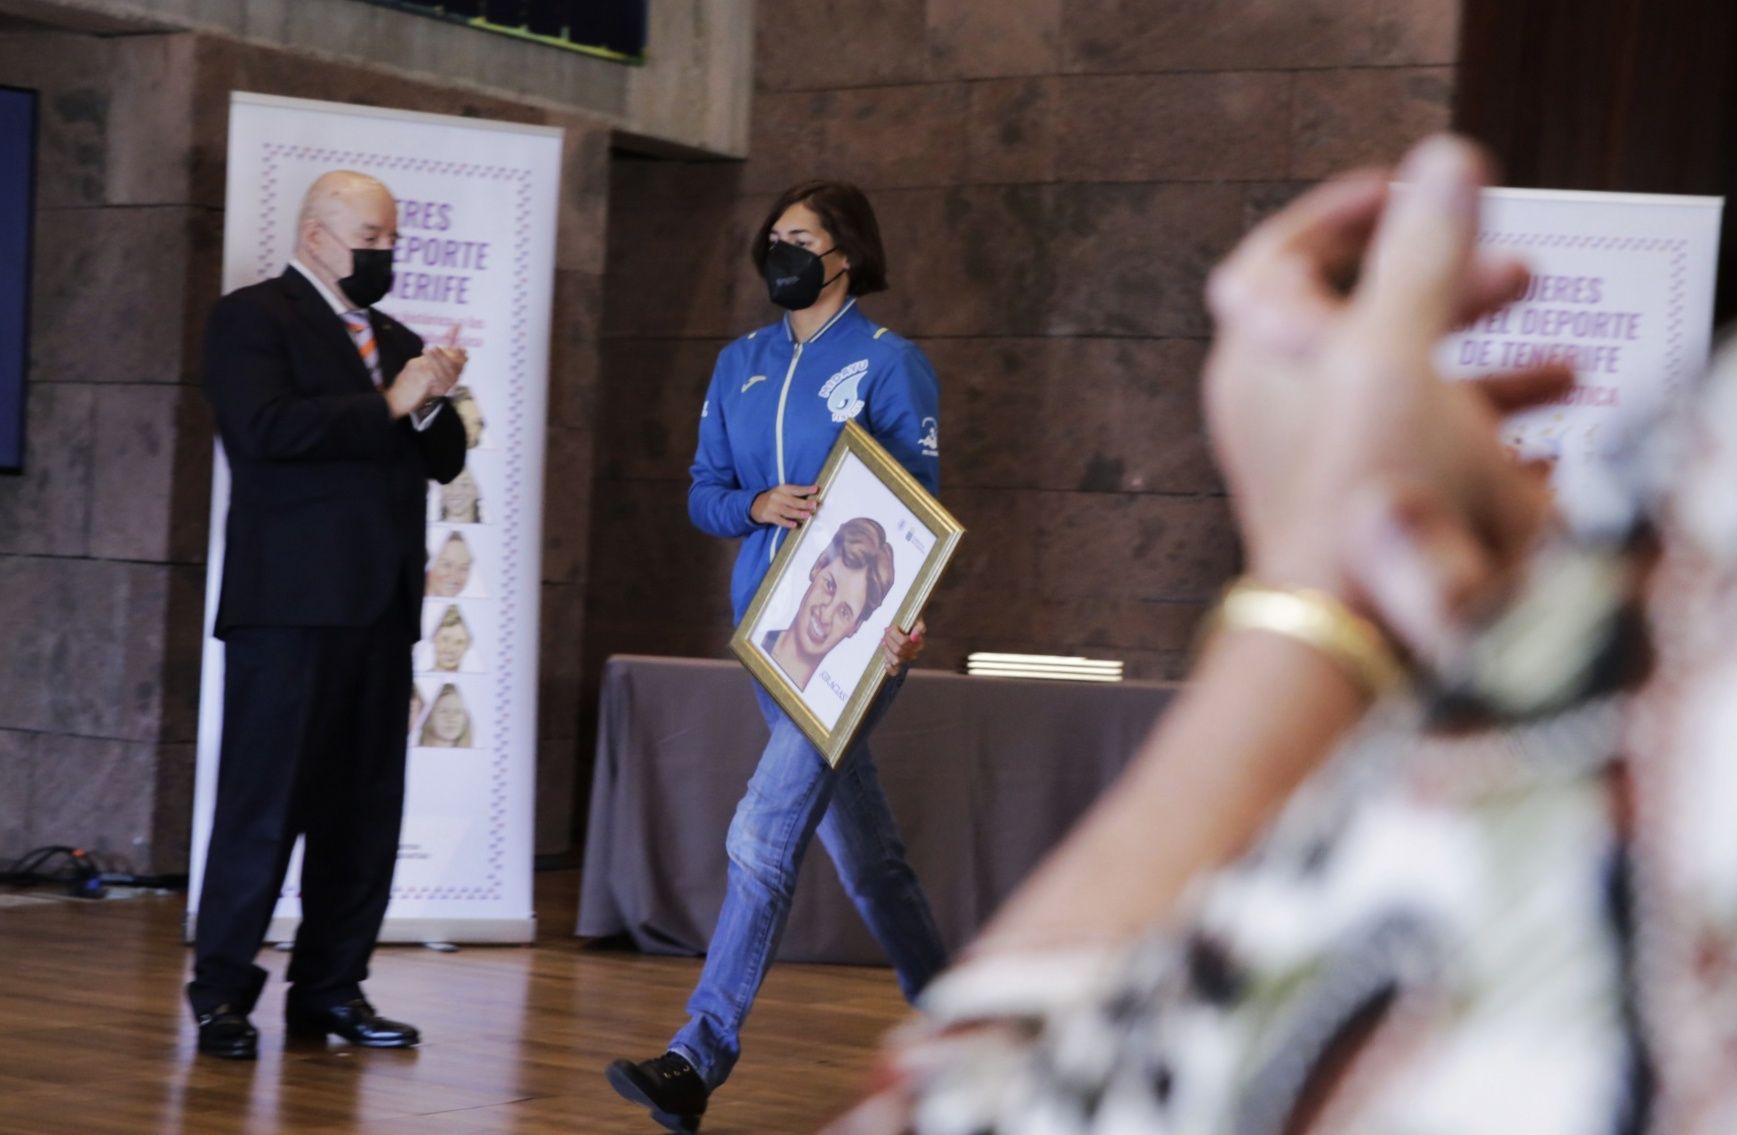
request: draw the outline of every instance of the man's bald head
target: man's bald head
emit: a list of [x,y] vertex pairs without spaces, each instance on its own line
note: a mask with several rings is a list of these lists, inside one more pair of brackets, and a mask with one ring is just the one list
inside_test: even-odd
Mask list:
[[396,210],[391,193],[383,183],[370,175],[350,170],[334,170],[323,174],[311,184],[303,199],[299,220],[304,227],[309,221],[323,221],[329,225],[347,213],[363,208],[384,206]]
[[295,257],[330,289],[337,291],[337,281],[352,273],[351,249],[392,249],[396,241],[396,204],[388,188],[373,176],[350,170],[334,170],[319,176],[305,193],[298,221]]

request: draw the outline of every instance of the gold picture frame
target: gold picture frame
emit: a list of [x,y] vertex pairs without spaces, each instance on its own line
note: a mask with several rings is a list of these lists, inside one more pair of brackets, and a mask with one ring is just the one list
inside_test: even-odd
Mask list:
[[818,506],[813,516],[781,539],[771,565],[730,642],[731,649],[834,768],[844,758],[887,675],[879,643],[888,624],[908,631],[915,625],[966,529],[860,426],[848,421],[816,479]]

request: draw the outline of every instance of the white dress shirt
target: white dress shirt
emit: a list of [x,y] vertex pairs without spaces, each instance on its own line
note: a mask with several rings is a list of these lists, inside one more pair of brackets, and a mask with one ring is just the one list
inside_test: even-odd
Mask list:
[[[352,314],[367,316],[367,310],[347,303],[323,284],[319,278],[296,258],[292,256],[288,265],[308,280],[341,320]],[[409,416],[415,429],[419,431],[425,430],[439,412],[443,403],[437,402],[433,407],[414,409]]]

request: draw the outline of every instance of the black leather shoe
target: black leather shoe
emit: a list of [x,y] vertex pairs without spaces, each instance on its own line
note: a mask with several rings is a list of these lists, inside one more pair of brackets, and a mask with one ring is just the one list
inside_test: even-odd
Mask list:
[[356,998],[340,1005],[319,1009],[301,1007],[292,1002],[286,1003],[285,1020],[287,1033],[294,1038],[323,1040],[329,1035],[336,1035],[356,1045],[374,1048],[413,1048],[420,1043],[420,1032],[412,1025],[381,1017],[364,998]]
[[701,1117],[706,1109],[709,1091],[702,1079],[686,1058],[674,1052],[668,1052],[658,1057],[637,1063],[623,1059],[614,1061],[606,1071],[607,1080],[622,1097],[650,1109],[653,1119],[669,1130],[687,1135],[698,1131]]
[[257,1033],[245,1014],[225,1004],[210,1012],[197,1016],[198,1032],[198,1052],[226,1059],[251,1060],[257,1057]]

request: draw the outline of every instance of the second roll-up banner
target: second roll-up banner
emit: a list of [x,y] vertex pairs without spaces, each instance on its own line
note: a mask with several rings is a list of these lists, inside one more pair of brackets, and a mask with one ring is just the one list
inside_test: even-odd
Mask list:
[[1436,359],[1446,374],[1459,376],[1555,364],[1575,370],[1576,384],[1552,402],[1511,419],[1503,431],[1517,453],[1551,461],[1557,500],[1571,526],[1589,536],[1626,524],[1634,463],[1646,436],[1691,403],[1690,393],[1709,360],[1716,261],[1723,204],[1721,198],[1545,190],[1489,189],[1484,194],[1479,244],[1484,251],[1518,256],[1529,265],[1533,277],[1524,295],[1507,307],[1457,330],[1443,345]]
[[[383,180],[400,203],[394,287],[378,307],[433,343],[445,342],[455,324],[471,360],[450,402],[467,430],[466,471],[450,485],[430,485],[427,536],[429,559],[422,640],[413,654],[414,686],[407,712],[408,784],[401,843],[382,941],[524,942],[535,936],[531,889],[542,498],[546,399],[562,132],[558,129],[238,93],[232,94],[223,263],[224,292],[282,273],[294,244],[297,210],[307,186],[330,169],[354,169]],[[214,482],[188,929],[195,924],[214,799],[222,721],[223,644],[210,637],[221,573],[229,478],[219,449]],[[275,911],[269,940],[290,939],[299,916],[299,850]]]

